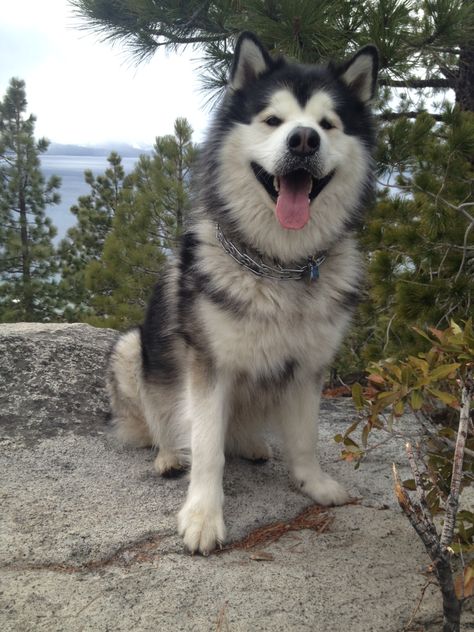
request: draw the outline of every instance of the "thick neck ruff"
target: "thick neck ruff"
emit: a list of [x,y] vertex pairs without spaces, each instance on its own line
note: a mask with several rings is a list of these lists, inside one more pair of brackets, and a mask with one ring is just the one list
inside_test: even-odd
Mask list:
[[288,268],[284,267],[274,259],[266,259],[258,252],[245,246],[237,245],[225,236],[219,224],[216,224],[216,237],[222,247],[238,264],[247,269],[255,275],[261,277],[285,280],[305,280],[310,283],[319,278],[319,267],[325,260],[327,256],[327,251],[318,252],[311,256],[297,262]]

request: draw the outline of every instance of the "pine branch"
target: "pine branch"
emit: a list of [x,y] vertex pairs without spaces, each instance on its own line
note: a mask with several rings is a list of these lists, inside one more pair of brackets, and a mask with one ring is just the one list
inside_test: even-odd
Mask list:
[[[175,47],[177,45],[200,44],[204,44],[219,41],[228,37],[230,33],[220,33],[213,35],[183,36],[179,36],[174,33],[161,30],[151,30],[147,33],[154,38],[157,38],[154,41],[156,48],[163,46]],[[160,38],[166,38],[165,41],[160,41]]]
[[434,78],[426,79],[406,79],[398,80],[387,78],[380,78],[377,83],[382,86],[392,87],[421,89],[423,88],[444,89],[455,88],[455,83],[454,79],[438,79]]
[[423,113],[427,113],[433,118],[437,121],[442,121],[444,117],[440,114],[427,112],[423,110],[418,111],[394,112],[384,112],[376,116],[379,120],[388,121],[396,120],[402,118],[415,118]]
[[474,202],[465,202],[458,205],[453,204],[439,195],[431,192],[412,182],[410,185],[392,184],[388,182],[384,182],[376,178],[376,182],[383,187],[392,188],[399,190],[403,190],[410,191],[414,189],[423,193],[434,199],[436,202],[440,202],[446,205],[450,208],[462,214],[470,223],[474,223],[474,216],[469,213],[466,209],[466,207],[474,206]]
[[192,29],[196,24],[197,19],[198,19],[203,12],[209,7],[209,1],[207,0],[201,4],[191,16],[187,22],[183,25],[183,28]]

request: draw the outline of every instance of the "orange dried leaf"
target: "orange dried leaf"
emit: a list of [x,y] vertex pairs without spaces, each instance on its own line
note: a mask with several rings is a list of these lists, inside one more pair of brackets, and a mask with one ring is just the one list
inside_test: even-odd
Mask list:
[[441,342],[443,342],[444,338],[444,332],[441,330],[437,329],[433,327],[428,327],[429,331]]
[[369,386],[363,390],[363,395],[366,400],[371,400],[375,398],[379,391],[378,391],[374,388]]
[[368,380],[371,382],[378,384],[383,384],[385,383],[385,379],[380,375],[373,373],[368,376]]

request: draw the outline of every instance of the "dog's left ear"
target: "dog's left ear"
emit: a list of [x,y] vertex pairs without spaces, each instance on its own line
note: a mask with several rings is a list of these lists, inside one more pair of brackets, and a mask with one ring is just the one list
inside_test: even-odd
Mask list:
[[349,60],[342,65],[339,70],[340,77],[358,97],[363,102],[368,102],[374,97],[379,63],[379,57],[377,48],[372,45],[368,45],[361,49]]
[[249,32],[244,32],[239,37],[236,44],[233,62],[230,75],[230,87],[236,90],[242,89],[257,79],[262,74],[271,68],[273,63],[269,53],[255,35]]

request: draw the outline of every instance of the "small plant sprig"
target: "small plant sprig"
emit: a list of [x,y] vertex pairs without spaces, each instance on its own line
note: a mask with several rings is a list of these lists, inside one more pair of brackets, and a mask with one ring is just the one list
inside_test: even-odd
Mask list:
[[[418,419],[421,430],[413,447],[413,435],[406,444],[406,451],[414,478],[402,482],[394,464],[395,490],[399,504],[418,534],[433,562],[433,567],[443,596],[444,632],[455,632],[459,630],[462,605],[474,592],[474,513],[468,509],[458,511],[459,497],[462,490],[474,481],[474,338],[472,321],[468,320],[462,327],[453,321],[445,330],[430,328],[426,331],[416,328],[416,332],[430,343],[429,350],[401,361],[387,359],[369,366],[368,385],[364,389],[359,383],[352,386],[352,398],[360,414],[343,435],[336,435],[335,439],[342,447],[342,458],[359,466],[368,453],[393,437],[406,437],[397,426],[397,420],[405,413],[411,413]],[[460,557],[461,572],[455,578],[451,565],[453,553]],[[368,445],[372,431],[384,432],[386,437],[374,445]],[[434,520],[435,515],[441,515],[444,523],[439,533]],[[360,444],[355,437],[356,429],[360,429]]]

